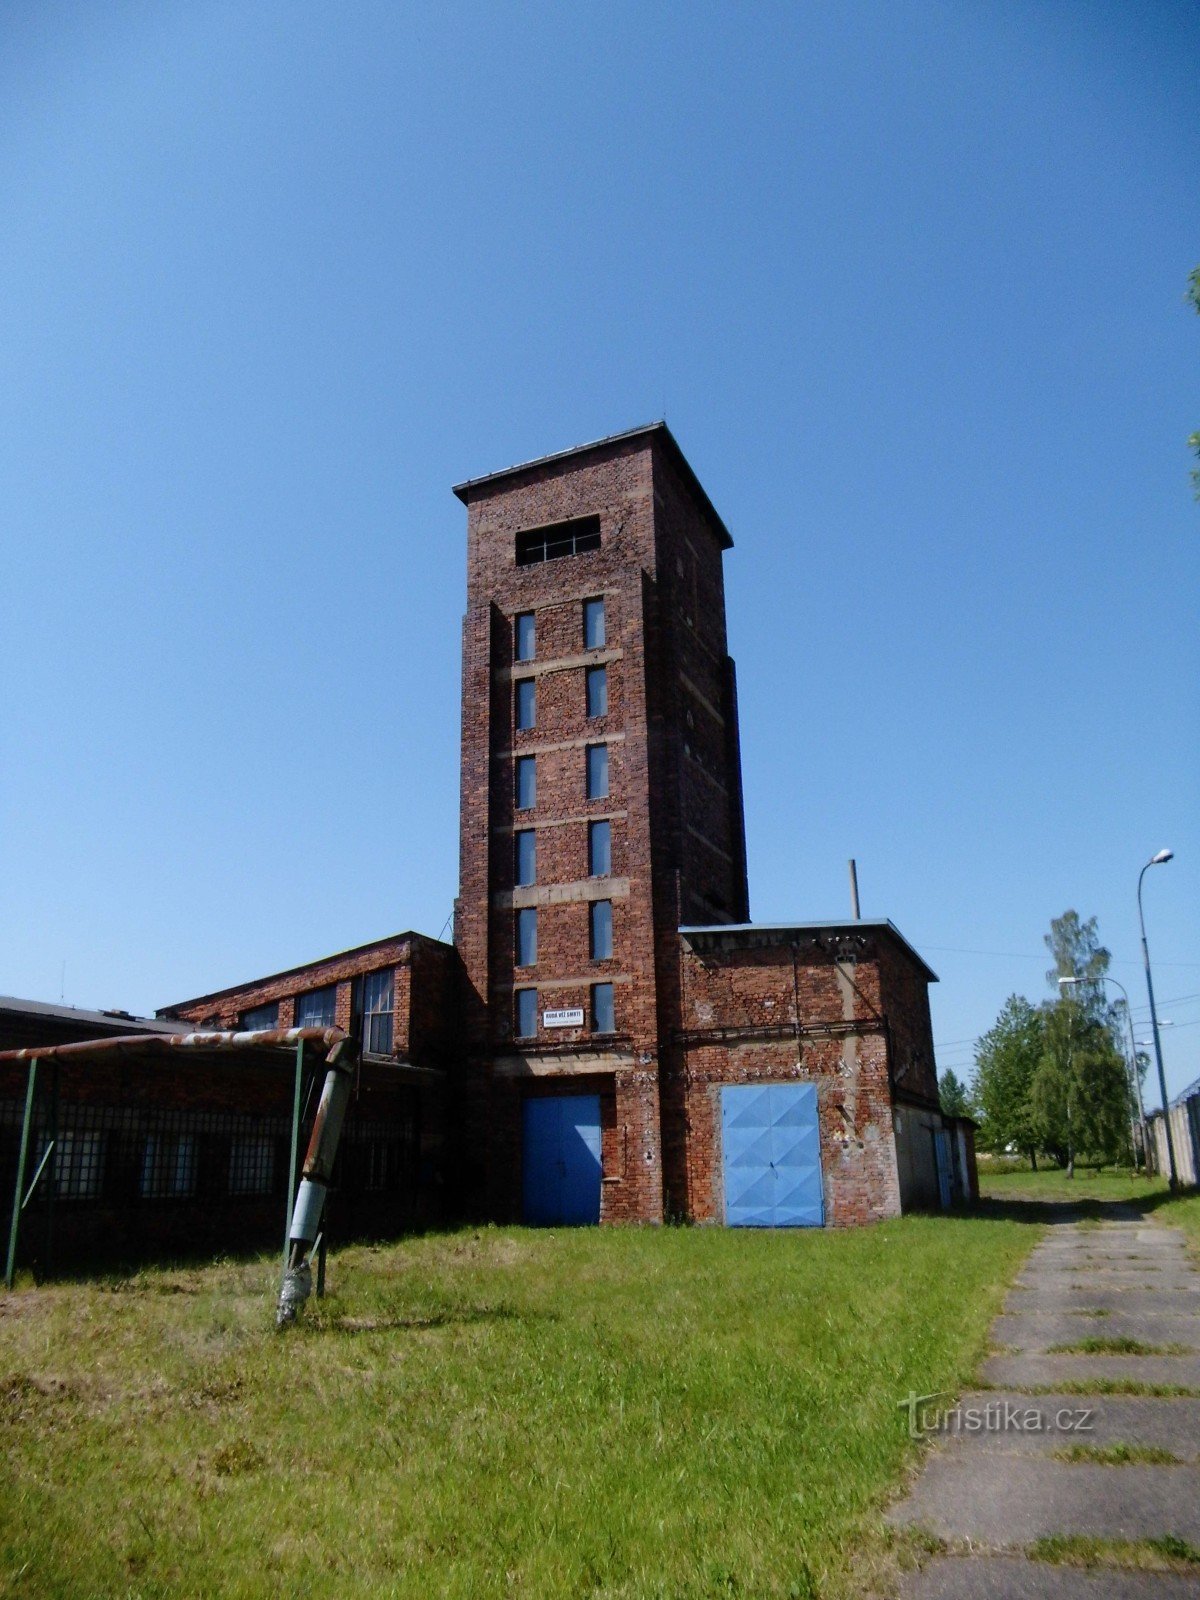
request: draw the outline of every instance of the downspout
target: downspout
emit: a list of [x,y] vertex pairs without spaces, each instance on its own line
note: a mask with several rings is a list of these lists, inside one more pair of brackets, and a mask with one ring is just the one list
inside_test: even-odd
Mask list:
[[320,1224],[351,1092],[358,1055],[358,1041],[347,1038],[334,1045],[327,1059],[327,1074],[315,1117],[291,1220],[288,1255],[275,1319],[278,1330],[293,1323],[312,1290],[311,1254],[320,1230]]

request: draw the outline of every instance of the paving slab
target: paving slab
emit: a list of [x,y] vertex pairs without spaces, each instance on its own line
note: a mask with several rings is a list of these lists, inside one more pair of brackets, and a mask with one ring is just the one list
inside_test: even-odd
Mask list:
[[1157,1309],[1151,1296],[1143,1296],[1138,1303],[1110,1313],[1104,1318],[1084,1318],[1059,1309],[1039,1309],[1001,1314],[993,1325],[991,1336],[994,1344],[1027,1351],[1044,1351],[1055,1344],[1076,1343],[1084,1339],[1107,1339],[1132,1338],[1149,1345],[1182,1345],[1200,1354],[1200,1318],[1194,1314],[1165,1312]]
[[1200,1399],[1129,1396],[1028,1395],[1017,1391],[977,1391],[963,1395],[957,1402],[946,1401],[943,1412],[926,1412],[925,1421],[933,1427],[931,1449],[956,1457],[962,1470],[969,1470],[972,1452],[1049,1455],[1074,1446],[1101,1448],[1120,1444],[1167,1450],[1184,1462],[1200,1462]]
[[1142,1384],[1172,1385],[1200,1392],[1200,1355],[1174,1356],[1145,1356],[1016,1354],[990,1356],[982,1363],[981,1374],[984,1382],[1000,1387],[1035,1389],[1052,1389],[1062,1384],[1125,1381]]
[[1031,1456],[979,1453],[965,1471],[963,1460],[953,1452],[933,1452],[910,1497],[888,1515],[898,1525],[919,1526],[944,1538],[970,1540],[997,1549],[1022,1550],[1036,1540],[1053,1535],[1076,1535],[1132,1540],[1170,1535],[1200,1546],[1200,1467],[1131,1465],[1120,1467],[1063,1463]]
[[1034,1306],[1038,1312],[1059,1311],[1077,1316],[1082,1312],[1093,1309],[1124,1313],[1132,1308],[1147,1308],[1158,1312],[1184,1314],[1200,1319],[1200,1281],[1195,1288],[1162,1289],[1148,1288],[1139,1283],[1072,1288],[1052,1286],[1036,1289],[1036,1300],[1030,1298],[1035,1291],[1027,1287],[1011,1290],[1004,1306],[1005,1314],[1027,1314]]
[[902,1600],[1196,1600],[1200,1595],[1200,1577],[1157,1573],[1069,1568],[1007,1557],[943,1557],[932,1561],[919,1571],[907,1575],[900,1592]]

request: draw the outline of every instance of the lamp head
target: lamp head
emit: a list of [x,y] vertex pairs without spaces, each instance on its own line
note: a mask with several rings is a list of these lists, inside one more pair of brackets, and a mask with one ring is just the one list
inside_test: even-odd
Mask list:
[[1061,976],[1056,979],[1059,986],[1078,985],[1084,982],[1082,978],[1075,976]]
[[1163,864],[1173,859],[1174,851],[1168,848],[1159,851],[1151,858],[1150,865],[1159,864]]

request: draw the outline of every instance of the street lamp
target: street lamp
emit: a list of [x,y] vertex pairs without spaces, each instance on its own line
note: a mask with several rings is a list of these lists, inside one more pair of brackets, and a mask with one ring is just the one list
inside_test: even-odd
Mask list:
[[[1072,1013],[1068,1012],[1067,1056],[1066,1069],[1067,1155],[1067,1178],[1074,1180],[1074,1150],[1071,1089],[1072,1085],[1071,1071],[1072,1039]],[[1068,985],[1078,984],[1084,980],[1072,976],[1060,976],[1057,980],[1060,989]]]
[[1170,1170],[1169,1181],[1170,1188],[1174,1190],[1179,1186],[1161,1048],[1161,1044],[1152,983],[1151,970],[1142,904],[1142,883],[1146,871],[1152,866],[1169,862],[1173,857],[1173,850],[1163,849],[1156,853],[1143,867],[1139,875],[1137,893],[1142,950],[1148,993],[1154,1044]]
[[[1147,1134],[1140,1079],[1137,1063],[1137,1043],[1134,1039],[1134,1032],[1129,997],[1124,985],[1108,975],[1100,974],[1099,981],[1113,984],[1121,991],[1126,1007],[1125,1015],[1130,1046],[1129,1068],[1131,1072],[1135,1091],[1143,1161],[1146,1162]],[[1090,981],[1076,977],[1064,977],[1057,980],[1060,986],[1081,984]],[[1137,1152],[1135,1139],[1135,1168],[1137,1163]],[[1159,1026],[1170,1025],[1165,1022]]]

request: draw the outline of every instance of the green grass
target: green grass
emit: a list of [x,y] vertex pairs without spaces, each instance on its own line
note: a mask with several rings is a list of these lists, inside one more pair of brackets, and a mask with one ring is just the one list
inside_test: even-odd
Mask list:
[[1170,1451],[1159,1447],[1133,1445],[1122,1442],[1106,1446],[1083,1445],[1078,1444],[1053,1452],[1054,1458],[1072,1464],[1091,1464],[1121,1466],[1133,1464],[1173,1465],[1182,1463],[1180,1458]]
[[904,1548],[881,1524],[878,1511],[918,1458],[896,1403],[910,1392],[959,1391],[970,1378],[1009,1280],[1040,1231],[1005,1218],[911,1217],[860,1231],[763,1234],[701,1229],[459,1232],[342,1251],[330,1259],[330,1292],[284,1337],[272,1332],[276,1259],[140,1274],[128,1281],[40,1288],[2,1301],[0,1595],[260,1595],[444,1597],[843,1596],[874,1580]]
[[1048,1347],[1047,1354],[1128,1355],[1145,1356],[1189,1354],[1190,1347],[1178,1343],[1160,1344],[1151,1344],[1129,1336],[1106,1337],[1090,1337],[1070,1342],[1060,1343]]
[[1077,1535],[1042,1538],[1026,1551],[1030,1558],[1056,1564],[1089,1568],[1105,1567],[1160,1572],[1178,1572],[1193,1573],[1200,1562],[1200,1550],[1172,1535],[1134,1541],[1105,1539]]

